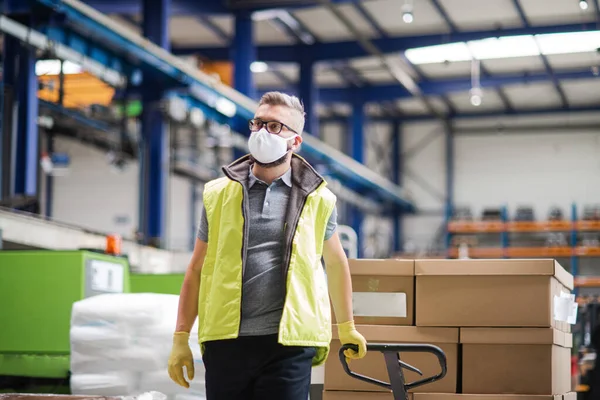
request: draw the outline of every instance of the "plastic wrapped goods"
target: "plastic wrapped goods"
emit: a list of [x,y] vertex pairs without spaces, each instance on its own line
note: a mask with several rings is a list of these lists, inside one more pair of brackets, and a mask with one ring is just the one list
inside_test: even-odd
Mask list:
[[190,390],[182,388],[170,380],[167,370],[168,358],[171,350],[173,334],[176,325],[179,296],[173,295],[142,293],[144,294],[104,294],[88,298],[75,303],[72,310],[70,334],[71,356],[71,387],[73,394],[116,396],[135,396],[141,393],[157,392],[165,395],[168,400],[174,400],[174,396],[180,394],[192,395],[196,400],[204,398],[204,371],[197,339],[197,324],[193,327],[190,337],[190,346],[194,356],[196,373]]

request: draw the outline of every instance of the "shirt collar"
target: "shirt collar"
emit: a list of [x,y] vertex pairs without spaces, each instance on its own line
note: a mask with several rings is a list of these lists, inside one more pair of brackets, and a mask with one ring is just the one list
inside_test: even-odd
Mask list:
[[[289,187],[292,187],[292,172],[290,167],[281,177],[276,179],[274,182],[280,180]],[[252,169],[252,165],[250,165],[249,172],[248,183],[248,187],[251,188],[257,182],[262,182],[261,180],[256,177],[253,173]]]

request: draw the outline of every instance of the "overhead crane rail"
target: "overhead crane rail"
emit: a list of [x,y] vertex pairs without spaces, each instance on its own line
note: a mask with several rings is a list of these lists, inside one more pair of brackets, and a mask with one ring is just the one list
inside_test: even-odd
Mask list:
[[[125,29],[106,16],[77,0],[37,0],[37,2],[64,16],[66,26],[77,32],[88,41],[95,41],[94,46],[102,46],[107,50],[134,65],[138,66],[143,74],[160,77],[173,83],[173,88],[178,90],[177,95],[187,101],[189,105],[199,107],[211,114],[217,111],[224,117],[246,120],[252,117],[257,107],[257,102],[218,81],[141,36]],[[380,203],[392,205],[405,212],[415,212],[415,206],[402,188],[339,151],[325,144],[317,138],[306,134],[304,140],[302,150],[310,159],[327,165],[330,173],[357,191],[369,196]],[[69,40],[66,34],[51,36],[54,40]],[[96,61],[107,64],[109,60],[104,57]],[[65,28],[51,27],[55,32]]]

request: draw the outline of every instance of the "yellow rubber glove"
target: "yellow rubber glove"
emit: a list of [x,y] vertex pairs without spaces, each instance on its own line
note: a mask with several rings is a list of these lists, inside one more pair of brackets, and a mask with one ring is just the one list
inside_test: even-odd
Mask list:
[[339,339],[342,345],[347,344],[354,344],[358,346],[358,353],[351,349],[347,349],[343,352],[347,359],[361,359],[366,355],[367,351],[367,344],[366,340],[356,329],[353,321],[349,321],[342,323],[338,324],[338,333]]
[[189,333],[185,332],[175,332],[173,339],[173,344],[171,353],[168,362],[168,372],[171,379],[176,383],[186,388],[189,388],[189,382],[185,380],[183,369],[185,366],[189,381],[193,380],[194,376],[194,365],[193,356],[189,344]]

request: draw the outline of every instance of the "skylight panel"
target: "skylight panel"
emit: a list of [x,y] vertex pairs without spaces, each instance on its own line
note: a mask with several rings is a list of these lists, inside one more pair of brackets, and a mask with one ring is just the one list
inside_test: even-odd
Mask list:
[[414,64],[419,64],[440,63],[448,61],[452,62],[467,61],[471,59],[471,56],[469,50],[464,42],[458,42],[460,43],[455,43],[411,49],[407,50],[405,54],[408,59]]
[[468,42],[474,58],[482,60],[487,59],[507,58],[531,56],[539,55],[539,53],[535,40],[531,35],[525,36],[518,36],[494,38]]
[[545,54],[562,54],[586,52],[594,51],[598,48],[600,48],[600,31],[592,31],[590,32],[579,32],[552,34],[540,35],[537,36],[541,51]]
[[410,49],[406,51],[406,57],[415,65],[471,60],[471,56],[479,60],[524,57],[529,56],[557,54],[568,54],[584,52],[593,52],[600,47],[600,31],[591,31],[541,35],[509,36],[497,38],[490,38],[474,41],[453,43],[441,45]]

